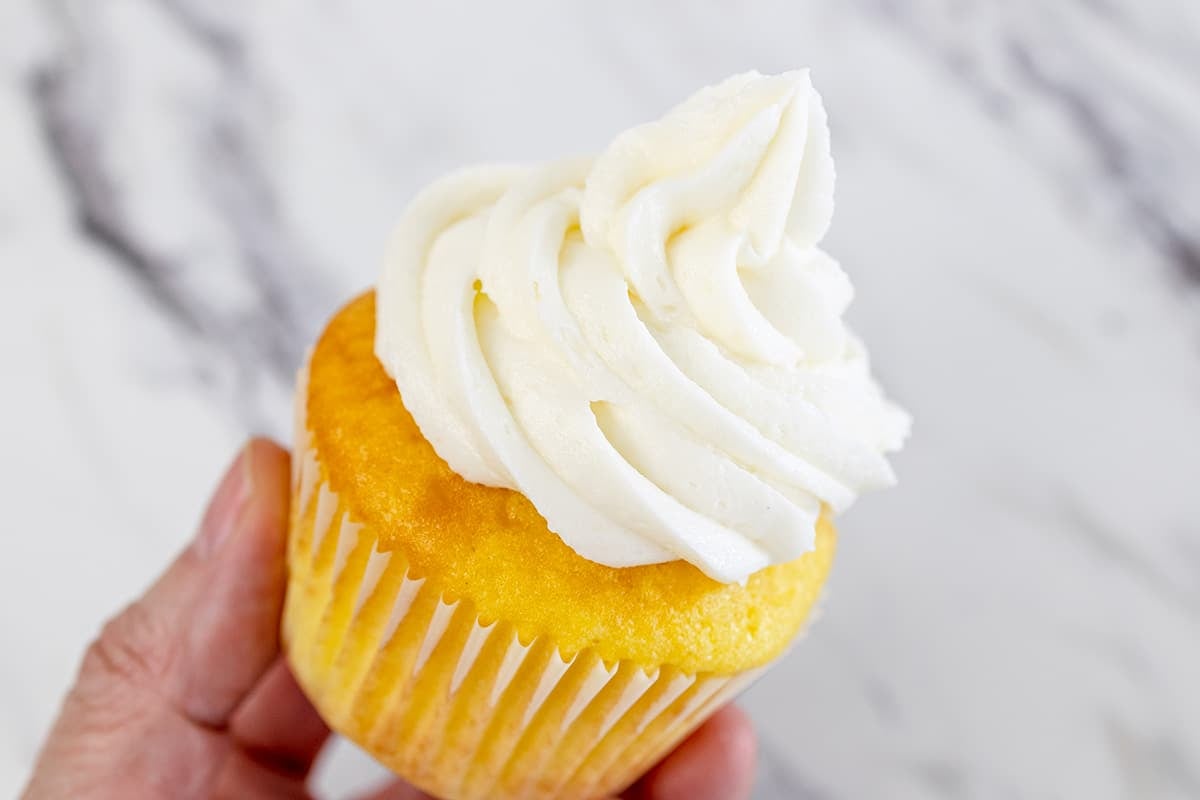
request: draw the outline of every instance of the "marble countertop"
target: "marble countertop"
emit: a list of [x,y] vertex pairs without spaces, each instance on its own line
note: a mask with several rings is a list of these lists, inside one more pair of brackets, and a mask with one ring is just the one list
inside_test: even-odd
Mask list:
[[[418,15],[381,2],[211,3],[200,0],[6,0],[0,12],[0,361],[5,366],[0,477],[6,511],[0,567],[0,796],[20,786],[84,643],[184,542],[221,467],[249,430],[286,436],[291,376],[310,340],[337,304],[373,281],[388,228],[416,187],[455,165],[592,151],[628,124],[652,117],[699,86],[751,66],[770,72],[809,64],[830,111],[839,170],[838,210],[829,244],[859,287],[850,318],[869,343],[883,383],[917,418],[912,443],[896,461],[901,487],[863,500],[844,520],[841,552],[821,619],[803,644],[744,698],[765,734],[762,798],[1200,798],[1200,89],[1200,6],[1186,0],[945,0],[724,4],[718,2],[424,6]],[[343,749],[321,779],[336,794],[370,770]]]

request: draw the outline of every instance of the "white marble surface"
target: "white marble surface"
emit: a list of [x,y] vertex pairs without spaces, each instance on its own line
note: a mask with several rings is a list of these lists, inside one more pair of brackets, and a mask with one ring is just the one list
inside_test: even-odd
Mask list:
[[[840,203],[830,244],[860,288],[851,317],[870,344],[884,383],[918,420],[910,447],[897,459],[901,487],[865,500],[843,520],[843,547],[822,618],[805,643],[745,698],[767,739],[762,798],[1192,798],[1200,796],[1200,88],[1200,6],[1190,0],[937,0],[740,4],[421,4],[174,0],[5,0],[0,5],[0,328],[5,556],[0,561],[0,796],[20,785],[84,643],[183,544],[222,465],[249,430],[285,435],[290,376],[311,337],[338,303],[373,280],[385,234],[404,201],[426,180],[457,164],[593,151],[612,134],[734,70],[811,65],[832,117]],[[322,781],[336,787],[359,771],[349,760]]]

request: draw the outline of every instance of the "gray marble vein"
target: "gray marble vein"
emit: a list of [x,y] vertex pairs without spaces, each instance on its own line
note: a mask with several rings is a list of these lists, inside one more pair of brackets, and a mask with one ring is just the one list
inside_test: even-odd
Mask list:
[[[270,98],[248,72],[236,37],[207,25],[185,4],[163,3],[166,18],[193,47],[213,78],[200,92],[185,98],[190,107],[175,140],[191,181],[192,200],[202,205],[209,231],[189,230],[185,219],[177,237],[161,237],[145,228],[153,224],[123,203],[128,178],[111,161],[118,121],[97,110],[124,88],[115,65],[125,57],[121,41],[88,33],[103,30],[101,5],[65,1],[51,6],[65,31],[65,45],[29,77],[29,92],[50,153],[70,197],[79,235],[108,253],[160,312],[190,337],[217,344],[236,376],[233,402],[243,423],[274,430],[269,413],[255,403],[255,383],[264,379],[288,385],[312,334],[312,307],[304,298],[323,295],[319,271],[306,264],[303,245],[280,218],[271,177],[263,172],[266,159],[257,131]],[[232,306],[221,293],[205,290],[213,266],[228,273],[242,295]],[[214,228],[227,249],[215,265],[205,237]],[[152,86],[173,97],[175,87]]]
[[1190,283],[1200,283],[1200,213],[1187,201],[1200,174],[1200,142],[1193,134],[1200,121],[1200,76],[1194,48],[1163,48],[1164,29],[1174,35],[1199,29],[1194,7],[1185,3],[1162,3],[1156,32],[1137,27],[1115,4],[1073,0],[1048,7],[1026,3],[1027,12],[1014,13],[1012,6],[983,2],[922,2],[931,13],[914,13],[914,4],[879,0],[873,4],[880,14],[939,60],[949,74],[957,77],[999,123],[1019,129],[1029,128],[1030,104],[1043,106],[1066,128],[1076,147],[1069,160],[1060,153],[1031,152],[1049,169],[1072,168],[1070,161],[1084,161],[1079,177],[1111,194],[1130,232],[1144,237]]

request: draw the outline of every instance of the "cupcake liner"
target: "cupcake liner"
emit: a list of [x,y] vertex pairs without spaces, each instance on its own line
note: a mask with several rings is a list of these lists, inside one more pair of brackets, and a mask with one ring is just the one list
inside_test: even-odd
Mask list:
[[434,579],[412,574],[402,552],[379,552],[374,533],[357,523],[329,484],[304,422],[304,373],[298,391],[297,446],[294,460],[292,530],[289,539],[289,584],[283,623],[284,642],[295,675],[327,722],[416,786],[450,800],[609,796],[622,790],[716,710],[751,683],[764,667],[729,675],[684,673],[670,666],[646,665],[624,660],[607,664],[589,649],[565,657],[549,635],[522,640],[510,621],[482,619],[469,599],[446,597]]

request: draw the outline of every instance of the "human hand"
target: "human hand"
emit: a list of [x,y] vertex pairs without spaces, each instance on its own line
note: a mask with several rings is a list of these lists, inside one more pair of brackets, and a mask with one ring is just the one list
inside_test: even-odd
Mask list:
[[[330,732],[300,690],[280,654],[279,630],[286,580],[284,560],[289,504],[289,456],[271,441],[256,439],[248,443],[225,475],[205,515],[196,538],[141,599],[109,622],[84,655],[82,666],[39,757],[24,796],[27,800],[67,798],[307,798],[306,780]],[[630,800],[734,800],[750,796],[756,741],[746,716],[730,706],[715,715],[625,795]],[[416,800],[427,796],[397,780],[369,796],[374,800]]]

